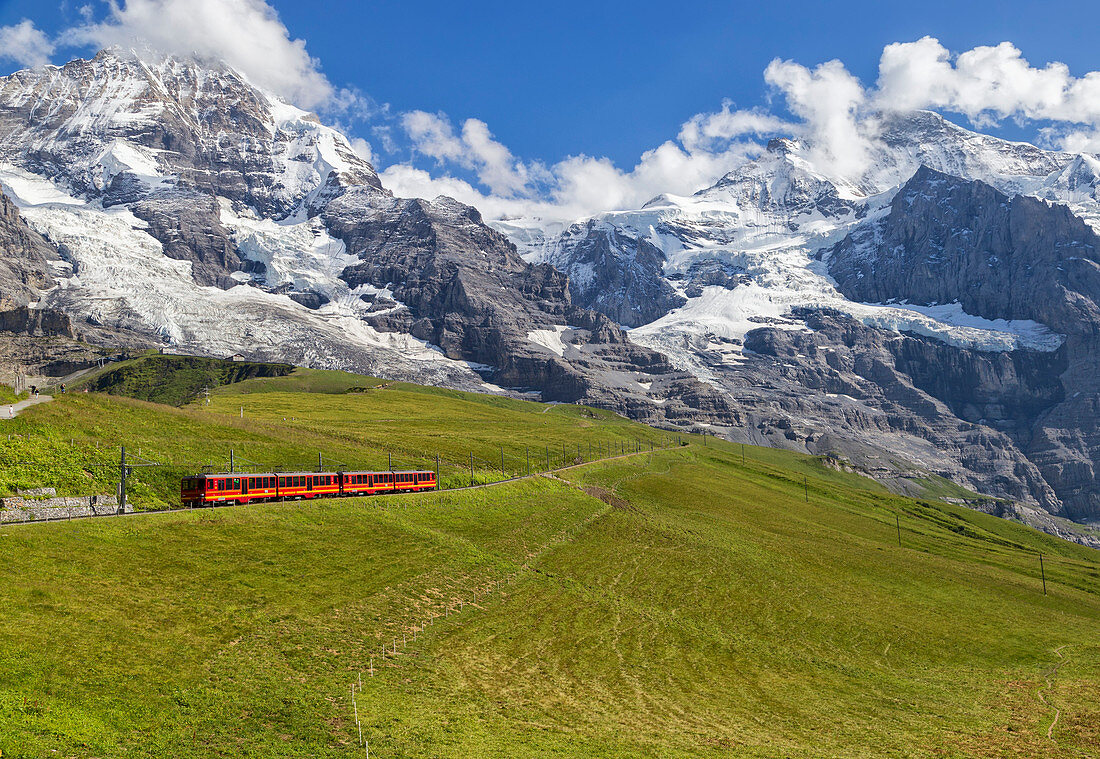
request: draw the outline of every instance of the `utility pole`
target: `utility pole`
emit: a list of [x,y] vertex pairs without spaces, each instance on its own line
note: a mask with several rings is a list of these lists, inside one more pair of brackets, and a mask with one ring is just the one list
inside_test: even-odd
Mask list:
[[323,471],[323,463],[322,454],[320,451],[318,454],[318,467],[317,471],[319,472]]
[[119,507],[119,513],[125,513],[126,497],[126,489],[127,471],[125,446],[121,446],[120,471]]
[[900,516],[896,514],[896,522],[897,528],[898,544],[900,548],[902,546],[900,526]]
[[503,447],[501,444],[500,448],[501,458],[501,466],[502,478],[506,477],[505,470],[505,465]]
[[439,455],[435,454],[435,459],[436,490],[438,491],[440,489],[439,468]]
[[1045,570],[1043,562],[1043,558],[1042,554],[1039,554],[1043,588],[1043,592],[1044,596],[1047,595],[1046,585],[1045,578]]
[[529,477],[530,475],[530,456],[529,445],[525,446],[526,452],[526,472]]
[[470,456],[470,464],[469,462],[470,470],[470,482],[471,488],[474,484],[473,456],[471,451]]
[[805,500],[808,504],[808,483],[807,478],[804,474],[804,488]]
[[392,454],[391,452],[387,452],[388,460],[388,470],[392,473],[393,469],[392,464]]
[[230,465],[230,473],[235,473],[234,451],[231,447],[230,452],[230,457],[229,461]]
[[545,454],[546,460],[546,471],[550,471],[550,465],[549,448],[547,444],[546,446],[546,450]]
[[563,453],[562,460],[562,466],[564,467],[566,464],[567,454],[566,449],[566,445],[563,441],[562,448]]

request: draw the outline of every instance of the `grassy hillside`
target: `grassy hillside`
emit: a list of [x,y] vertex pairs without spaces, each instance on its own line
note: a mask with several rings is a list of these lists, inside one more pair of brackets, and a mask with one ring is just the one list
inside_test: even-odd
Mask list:
[[162,404],[181,406],[216,388],[258,377],[276,377],[290,374],[294,369],[292,365],[251,362],[240,362],[192,356],[158,355],[154,354],[112,364],[76,383],[73,389],[87,388],[92,391],[125,396]]
[[[866,479],[824,468],[814,459],[771,450],[695,440],[690,444],[480,489],[371,499],[279,504],[0,529],[0,609],[0,747],[4,757],[73,756],[359,757],[356,708],[373,757],[987,756],[1072,757],[1096,755],[1100,739],[1100,554],[1017,525],[954,506],[896,497]],[[526,445],[668,437],[598,412],[379,383],[366,392],[344,393],[335,377],[304,376],[237,384],[205,406],[180,409],[89,395],[38,408],[22,424],[90,433],[90,420],[150,447],[145,455],[201,456],[232,443],[256,458],[306,455],[323,440],[335,456],[377,457],[388,447],[411,459],[427,448],[456,459],[472,448],[487,460],[502,442],[513,461]],[[1048,593],[1044,596],[1038,558],[1043,553]],[[323,393],[294,392],[307,380]]]
[[158,465],[137,467],[130,481],[132,499],[140,510],[178,506],[179,477],[209,468],[227,470],[232,449],[237,466],[252,470],[316,470],[319,454],[326,469],[435,468],[438,454],[443,486],[469,485],[472,455],[475,482],[501,480],[501,455],[507,477],[526,472],[529,458],[532,472],[562,464],[640,445],[669,445],[677,437],[630,422],[612,413],[572,405],[552,406],[485,395],[421,387],[344,373],[298,370],[291,376],[248,380],[213,391],[208,405],[204,399],[179,409],[120,396],[74,392],[28,410],[15,420],[0,422],[0,496],[20,488],[56,486],[60,493],[78,495],[114,492],[118,479],[119,447],[125,445],[132,462]]

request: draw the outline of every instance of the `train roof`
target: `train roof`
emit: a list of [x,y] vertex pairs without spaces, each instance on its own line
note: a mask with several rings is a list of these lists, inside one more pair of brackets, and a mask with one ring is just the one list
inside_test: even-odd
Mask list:
[[343,470],[339,471],[328,471],[324,472],[308,471],[251,472],[242,472],[204,473],[191,475],[187,477],[210,478],[237,477],[246,476],[299,476],[353,474],[412,474],[423,473],[434,474],[433,470]]

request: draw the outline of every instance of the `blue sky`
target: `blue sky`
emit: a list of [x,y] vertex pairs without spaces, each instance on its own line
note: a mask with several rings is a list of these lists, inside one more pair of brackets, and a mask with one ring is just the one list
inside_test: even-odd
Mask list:
[[[403,162],[487,188],[479,179],[478,160],[411,148],[403,113],[443,114],[457,135],[467,118],[485,122],[493,140],[507,148],[513,161],[525,164],[523,179],[497,181],[509,192],[527,178],[534,194],[561,179],[539,171],[578,154],[606,159],[628,172],[644,153],[675,137],[693,115],[717,112],[728,99],[736,109],[761,109],[790,120],[789,97],[764,81],[764,71],[773,59],[789,59],[809,68],[835,58],[868,88],[874,86],[884,45],[932,36],[953,54],[1010,40],[1033,67],[1061,61],[1076,78],[1100,67],[1095,35],[1100,25],[1100,3],[1021,3],[910,2],[790,3],[694,2],[557,2],[553,3],[324,0],[317,2],[269,1],[290,40],[302,40],[324,77],[335,89],[350,88],[386,111],[354,109],[330,117],[370,143],[373,159],[380,167]],[[0,28],[29,20],[49,39],[84,22],[80,9],[86,5],[96,21],[109,16],[109,8],[99,0],[0,0]],[[1034,140],[1045,119],[982,119],[984,130]],[[92,46],[55,43],[49,57],[55,64],[89,51]],[[226,7],[263,6],[263,0],[224,0]],[[949,107],[940,109],[962,124],[968,121]],[[14,60],[0,62],[6,73],[19,67]],[[143,0],[151,5],[172,4],[176,0]]]

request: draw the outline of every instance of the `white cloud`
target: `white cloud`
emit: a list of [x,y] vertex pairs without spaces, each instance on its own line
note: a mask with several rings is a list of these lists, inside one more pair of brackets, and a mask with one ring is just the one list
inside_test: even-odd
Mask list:
[[479,181],[493,193],[507,197],[523,195],[530,191],[533,179],[544,174],[537,164],[526,165],[516,160],[509,149],[495,139],[484,121],[469,118],[463,123],[460,136],[456,134],[450,121],[443,114],[432,114],[422,111],[413,111],[403,114],[401,121],[415,151],[443,163],[451,162],[463,168],[475,171]]
[[682,126],[679,142],[669,141],[644,153],[631,171],[620,170],[608,158],[574,155],[548,167],[538,162],[518,161],[507,147],[495,140],[484,122],[468,118],[458,133],[445,115],[414,111],[402,115],[402,124],[415,152],[435,160],[440,165],[470,170],[489,192],[483,192],[466,181],[447,174],[435,176],[406,164],[391,166],[380,175],[384,185],[400,196],[433,197],[444,194],[478,207],[488,218],[531,216],[566,220],[584,217],[601,211],[636,207],[662,193],[689,194],[704,187],[746,160],[746,156],[759,150],[758,145],[734,140],[744,134],[761,132],[785,124],[779,119],[755,112],[734,112],[727,103],[719,113],[698,115]]
[[19,24],[0,27],[0,60],[10,60],[21,66],[32,67],[48,64],[55,49],[54,43],[28,19],[23,19]]
[[375,161],[375,157],[371,145],[365,140],[361,138],[355,137],[349,140],[349,144],[358,157],[373,164]]
[[804,121],[802,128],[808,137],[809,159],[819,170],[837,178],[853,180],[866,168],[869,149],[863,134],[865,123],[859,116],[867,97],[859,80],[848,72],[840,61],[832,60],[811,69],[794,62],[774,59],[765,70],[765,81],[783,93],[789,110]]
[[261,0],[126,0],[121,4],[111,1],[106,19],[70,30],[66,36],[69,41],[106,47],[113,45],[150,49],[163,53],[200,56],[220,59],[241,73],[254,84],[304,108],[322,107],[334,99],[334,87],[320,71],[318,62],[307,53],[304,40],[293,39],[273,8]]
[[697,114],[683,124],[677,138],[688,151],[713,149],[723,142],[747,135],[755,135],[759,136],[791,131],[793,125],[769,113],[758,110],[732,110],[732,102],[724,101],[720,112]]

